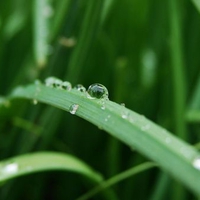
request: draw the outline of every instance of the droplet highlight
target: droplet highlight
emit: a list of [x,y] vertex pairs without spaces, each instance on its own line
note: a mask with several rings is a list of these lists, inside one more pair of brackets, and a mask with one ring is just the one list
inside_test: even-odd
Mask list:
[[108,92],[107,88],[104,85],[97,83],[90,85],[87,91],[88,93],[88,98],[93,99],[108,99]]
[[77,110],[78,110],[79,106],[78,104],[72,104],[69,109],[69,112],[72,114],[76,114]]
[[0,168],[0,170],[2,174],[12,174],[17,173],[19,167],[17,163],[9,163],[11,164],[6,164],[6,165]]
[[193,164],[193,167],[199,170],[200,170],[200,157],[196,157],[198,158],[195,158],[192,164]]

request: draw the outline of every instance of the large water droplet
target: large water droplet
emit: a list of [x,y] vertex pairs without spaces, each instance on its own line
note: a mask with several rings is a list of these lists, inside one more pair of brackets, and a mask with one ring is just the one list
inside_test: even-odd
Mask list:
[[198,157],[194,159],[192,165],[193,163],[194,168],[198,169],[199,171],[200,169],[200,157]]
[[78,104],[72,104],[69,109],[69,112],[72,114],[76,114],[77,110],[78,110],[79,106]]
[[80,84],[78,84],[73,88],[81,92],[86,92],[86,88],[82,85]]
[[95,98],[98,99],[103,99],[101,98],[105,99],[108,99],[108,91],[106,87],[101,84],[97,83],[90,85],[87,91],[88,93],[88,98],[95,99]]

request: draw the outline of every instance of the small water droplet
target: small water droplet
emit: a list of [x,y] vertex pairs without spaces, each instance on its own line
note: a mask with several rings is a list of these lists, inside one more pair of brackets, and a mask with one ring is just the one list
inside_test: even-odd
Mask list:
[[97,83],[90,85],[87,91],[88,93],[88,98],[93,99],[108,99],[108,91],[106,87],[101,84]]
[[18,168],[18,164],[16,163],[11,163],[7,164],[0,169],[1,171],[1,173],[8,174],[13,174],[17,172],[19,167]]
[[170,137],[166,137],[165,140],[166,143],[169,144],[171,143],[171,138]]
[[150,124],[145,124],[145,125],[141,127],[142,132],[143,131],[146,131],[150,129]]
[[123,110],[121,117],[124,119],[128,119],[129,115],[129,114],[128,110],[124,109],[126,110]]
[[72,89],[72,86],[70,82],[66,81],[64,81],[63,83],[62,81],[61,88],[69,91]]
[[77,110],[78,110],[79,106],[78,104],[72,104],[69,109],[69,112],[72,114],[76,114]]
[[45,79],[45,85],[49,87],[61,88],[61,86],[63,82],[59,79],[55,77],[49,77]]
[[125,119],[129,118],[128,117],[128,115],[126,114],[122,114],[122,118]]
[[192,165],[193,163],[193,167],[199,170],[200,170],[200,157],[198,157],[194,159]]
[[86,92],[86,88],[81,84],[78,84],[73,88],[81,92]]
[[36,105],[37,105],[38,101],[35,99],[33,99],[33,104]]
[[62,86],[63,82],[59,79],[56,79],[53,84],[54,87],[58,88],[62,88]]
[[121,103],[120,105],[124,107],[125,107],[125,103]]

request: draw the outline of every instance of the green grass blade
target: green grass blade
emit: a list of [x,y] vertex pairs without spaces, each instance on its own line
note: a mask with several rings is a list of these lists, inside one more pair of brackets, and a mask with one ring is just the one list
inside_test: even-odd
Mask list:
[[108,100],[105,101],[105,109],[101,109],[102,105],[102,100],[94,99],[89,99],[87,95],[74,89],[70,91],[61,90],[47,87],[41,84],[34,84],[24,87],[20,87],[14,90],[9,99],[16,98],[36,99],[38,101],[51,105],[64,110],[69,111],[71,105],[75,104],[80,105],[76,113],[79,116],[96,125],[106,131],[126,144],[131,148],[135,149],[149,158],[153,160],[164,170],[180,181],[194,192],[200,195],[200,178],[199,180],[200,172],[197,166],[194,165],[200,156],[197,150],[190,145],[174,136],[164,129],[160,127],[144,117],[120,105]]
[[43,67],[46,65],[47,61],[48,48],[49,30],[49,19],[51,15],[52,9],[49,3],[49,0],[34,0],[33,12],[34,28],[33,26],[34,36],[34,54],[36,62],[39,67]]
[[80,34],[78,37],[78,42],[70,58],[68,66],[68,72],[67,77],[69,77],[71,81],[76,82],[78,78],[79,79],[82,72],[82,69],[88,53],[90,49],[95,37],[97,33],[97,29],[99,28],[100,24],[100,18],[102,9],[102,5],[103,1],[101,0],[93,1],[90,0],[87,6],[85,17],[82,23],[81,28]]
[[200,12],[200,0],[192,0],[192,1],[196,7],[199,12]]
[[74,172],[82,174],[88,177],[92,180],[96,182],[101,182],[102,178],[98,173],[94,171],[87,165],[80,160],[75,157],[71,155],[61,153],[47,152],[41,152],[39,153],[32,153],[7,159],[0,162],[0,182],[6,181],[13,178],[20,176],[29,174],[41,171],[54,170],[65,170]]
[[90,191],[84,195],[78,198],[77,200],[84,200],[91,199],[91,197],[92,197],[103,190],[104,190],[109,187],[113,186],[115,184],[119,183],[119,182],[131,177],[132,176],[139,173],[156,166],[154,163],[148,162],[146,163],[144,163],[132,168],[125,171],[114,176],[107,180],[102,182],[101,184]]

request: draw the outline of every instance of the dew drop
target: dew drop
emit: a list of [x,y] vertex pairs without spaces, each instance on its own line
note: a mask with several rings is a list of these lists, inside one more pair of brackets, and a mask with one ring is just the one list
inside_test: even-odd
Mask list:
[[61,88],[69,91],[72,89],[72,86],[70,82],[66,81],[65,81],[61,83]]
[[18,168],[18,164],[16,163],[12,163],[8,164],[4,165],[6,166],[1,167],[0,171],[2,172],[0,173],[7,174],[13,174],[17,172],[19,167]]
[[193,167],[199,170],[200,170],[200,157],[198,157],[194,159],[192,165],[193,163]]
[[122,114],[122,118],[125,119],[129,118],[128,117],[128,115],[126,114]]
[[62,88],[62,86],[63,82],[59,79],[56,79],[53,84],[54,87],[58,88]]
[[171,143],[171,138],[170,137],[166,137],[165,140],[166,143],[169,144]]
[[93,99],[108,99],[108,91],[106,87],[101,84],[97,83],[90,85],[87,91],[88,93],[88,98]]
[[120,105],[124,107],[125,107],[125,103],[121,103]]
[[79,106],[78,104],[72,104],[69,109],[69,112],[72,114],[76,114],[77,110],[78,110]]
[[121,115],[122,118],[124,119],[128,119],[129,115],[129,114],[128,110],[123,110],[122,114]]
[[143,131],[146,131],[150,129],[150,124],[145,124],[145,125],[141,127],[142,132]]
[[63,81],[55,77],[47,77],[49,78],[45,79],[45,85],[49,87],[61,88],[63,82],[61,82]]
[[78,84],[73,88],[81,92],[86,92],[86,88],[81,84]]

